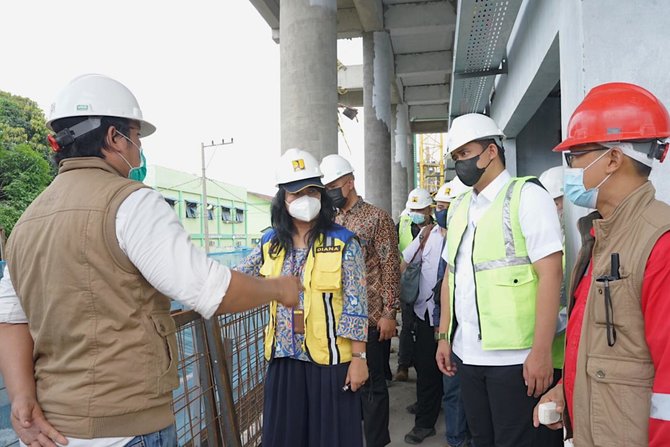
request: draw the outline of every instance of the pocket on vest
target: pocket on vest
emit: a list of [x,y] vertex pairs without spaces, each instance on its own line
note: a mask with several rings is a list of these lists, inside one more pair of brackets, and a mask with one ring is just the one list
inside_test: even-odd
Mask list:
[[168,393],[179,386],[179,380],[177,372],[178,354],[176,335],[176,324],[173,318],[168,314],[151,314],[150,317],[153,323],[158,336],[158,345],[156,354],[158,361],[157,395]]
[[[334,258],[327,261],[323,259],[316,263],[312,272],[311,283],[313,288],[322,291],[332,291],[340,289],[342,285],[341,266],[341,258]],[[324,255],[328,257],[332,255]]]
[[641,359],[605,358],[592,356],[587,359],[587,368],[588,380],[591,388],[590,411],[591,418],[590,423],[592,436],[595,446],[605,446],[610,447],[623,446],[627,447],[646,446],[648,437],[648,427],[651,399],[651,389],[654,377],[654,368],[652,363]]
[[[532,344],[535,325],[536,291],[536,283],[532,268],[527,265],[512,266],[496,269],[491,271],[493,286],[483,286],[490,289],[489,293],[479,295],[482,321],[490,321],[490,325],[482,324],[482,336],[486,344],[485,349],[522,349],[529,348]],[[489,303],[482,304],[482,301],[486,299],[487,294]],[[507,341],[499,342],[503,339]]]
[[[624,278],[616,281],[609,282],[610,293],[612,309],[612,317],[613,323],[618,332],[625,334],[629,333],[637,337],[637,334],[644,333],[644,323],[639,296],[639,292],[634,292],[631,278]],[[605,288],[603,282],[595,282],[593,286],[595,289],[593,308],[593,314],[595,323],[604,327],[607,323],[605,303]]]

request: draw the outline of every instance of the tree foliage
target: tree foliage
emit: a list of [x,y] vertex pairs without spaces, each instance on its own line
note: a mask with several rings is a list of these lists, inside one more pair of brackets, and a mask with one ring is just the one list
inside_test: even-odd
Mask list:
[[47,143],[48,130],[43,112],[32,100],[0,91],[0,226],[9,233],[24,210],[51,181],[55,173],[55,169],[48,160],[50,152]]

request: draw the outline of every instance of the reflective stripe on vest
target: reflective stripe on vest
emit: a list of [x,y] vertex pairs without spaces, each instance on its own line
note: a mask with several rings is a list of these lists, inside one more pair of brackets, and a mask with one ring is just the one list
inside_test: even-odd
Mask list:
[[[527,252],[518,214],[520,203],[521,189],[530,178],[512,178],[504,187],[479,221],[474,233],[472,259],[475,283],[475,293],[480,329],[482,348],[486,350],[526,349],[532,346],[534,331],[536,294],[538,280]],[[450,296],[450,304],[452,318],[450,336],[453,336],[454,320],[455,260],[469,222],[469,211],[472,192],[468,192],[456,203],[450,217],[447,235]]]
[[[343,311],[342,276],[342,257],[345,245],[354,234],[340,226],[336,227],[314,243],[313,248],[309,250],[303,271],[304,301],[303,299],[305,335],[303,349],[313,362],[324,365],[332,365],[351,361],[351,341],[337,336],[337,327]],[[273,259],[269,252],[274,232],[270,232],[262,237],[263,264],[261,268],[261,275],[268,277],[280,276],[286,254],[282,251]],[[273,300],[270,304],[270,317],[265,332],[264,352],[267,360],[271,359],[275,341],[277,310],[277,302]]]
[[670,421],[670,394],[657,393],[653,393],[651,400],[651,406],[650,417],[652,418],[666,421]]

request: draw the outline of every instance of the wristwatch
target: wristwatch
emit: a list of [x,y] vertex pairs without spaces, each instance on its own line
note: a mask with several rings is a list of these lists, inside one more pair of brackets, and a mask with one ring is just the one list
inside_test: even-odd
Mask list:
[[436,341],[443,340],[448,340],[448,334],[445,332],[437,332],[439,333],[435,333],[435,339]]
[[366,352],[352,352],[352,357],[355,358],[359,358],[365,360],[367,360],[367,356]]

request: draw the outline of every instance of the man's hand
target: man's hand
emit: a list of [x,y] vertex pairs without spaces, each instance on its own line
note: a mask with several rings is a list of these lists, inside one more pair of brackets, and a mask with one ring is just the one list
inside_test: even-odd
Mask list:
[[350,388],[352,392],[357,391],[367,380],[369,376],[367,364],[366,360],[361,358],[353,357],[350,363],[345,381],[345,389]]
[[553,368],[551,351],[544,353],[539,353],[532,349],[523,365],[523,376],[527,389],[527,395],[537,398],[541,396],[551,385],[553,381]]
[[396,320],[382,317],[377,324],[377,328],[379,332],[379,341],[389,340],[395,335],[396,329]]
[[68,445],[67,439],[56,430],[46,419],[43,414],[41,409],[35,400],[31,398],[16,397],[13,400],[11,408],[11,422],[14,430],[22,442],[28,446],[33,447],[56,447],[55,441],[63,445]]
[[[533,414],[533,424],[536,429],[540,425],[538,413],[539,405],[546,402],[556,402],[556,410],[559,414],[564,412],[565,404],[562,384],[558,384],[550,390],[544,395],[541,398],[537,405],[535,406]],[[551,429],[556,430],[561,429],[564,425],[562,420],[546,426]]]
[[448,376],[454,376],[457,371],[457,366],[452,360],[451,354],[452,354],[450,345],[447,340],[439,340],[436,353],[436,359],[437,365],[440,371]]
[[299,301],[299,293],[305,289],[297,276],[280,276],[269,280],[275,282],[277,293],[277,301],[285,307],[292,307],[297,305]]

